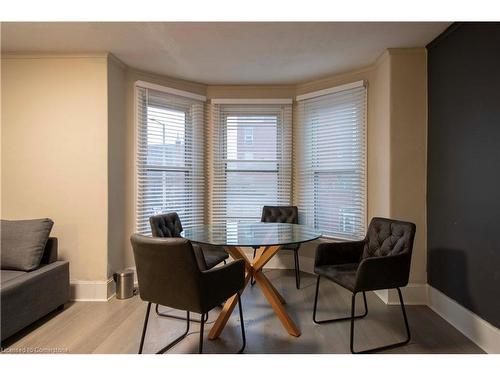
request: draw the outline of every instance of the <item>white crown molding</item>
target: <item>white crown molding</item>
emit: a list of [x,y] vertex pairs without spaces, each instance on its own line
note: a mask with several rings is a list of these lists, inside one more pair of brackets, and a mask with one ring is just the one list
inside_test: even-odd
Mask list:
[[135,82],[135,86],[154,90],[166,93],[180,96],[188,98],[202,101],[206,101],[206,96],[201,95],[186,91],[160,85],[140,80]]
[[257,99],[251,98],[240,98],[242,99],[234,98],[216,98],[211,100],[211,104],[293,104],[293,98],[282,98],[284,99],[276,98]]
[[11,59],[70,59],[93,58],[108,58],[109,53],[105,52],[73,53],[51,53],[43,52],[45,53],[29,52],[24,53],[12,52],[4,52],[1,54],[1,58],[6,60]]
[[365,86],[366,84],[365,80],[361,80],[350,83],[336,86],[316,91],[311,92],[304,94],[296,96],[296,101],[299,101],[313,98],[334,93],[339,92],[346,90]]
[[127,65],[119,59],[113,54],[112,53],[108,53],[107,56],[109,61],[110,61],[121,67],[124,71],[125,70],[127,69]]

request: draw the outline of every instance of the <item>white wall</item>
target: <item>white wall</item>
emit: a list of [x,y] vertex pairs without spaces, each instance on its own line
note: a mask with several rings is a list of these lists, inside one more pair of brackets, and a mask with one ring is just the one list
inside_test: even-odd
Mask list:
[[51,235],[59,237],[59,257],[70,262],[70,276],[72,280],[93,281],[105,281],[107,277],[107,151],[107,100],[106,77],[107,64],[105,55],[83,56],[8,56],[2,57],[2,104],[2,174],[1,178],[2,194],[2,208],[1,217],[5,219],[19,219],[49,217],[55,222]]

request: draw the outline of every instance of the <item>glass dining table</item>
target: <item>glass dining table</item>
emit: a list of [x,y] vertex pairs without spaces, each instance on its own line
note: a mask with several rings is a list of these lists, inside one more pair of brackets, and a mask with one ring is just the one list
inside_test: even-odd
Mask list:
[[[244,289],[253,277],[287,332],[291,335],[297,337],[302,333],[288,314],[284,306],[286,302],[262,271],[264,267],[280,249],[283,245],[298,244],[318,239],[321,234],[306,226],[297,224],[250,222],[225,222],[219,224],[190,227],[185,229],[182,234],[183,237],[195,243],[219,246],[223,246],[226,252],[234,259],[242,259],[245,263],[245,271]],[[219,337],[236,305],[237,299],[236,295],[227,300],[223,307],[208,336],[210,340]],[[249,259],[242,247],[250,247],[257,248],[255,259]]]

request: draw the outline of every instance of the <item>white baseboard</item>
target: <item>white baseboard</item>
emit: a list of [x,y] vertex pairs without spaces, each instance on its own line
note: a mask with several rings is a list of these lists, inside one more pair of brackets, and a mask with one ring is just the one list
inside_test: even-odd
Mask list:
[[111,278],[106,281],[92,281],[72,280],[70,281],[71,299],[73,301],[107,301],[115,295],[115,285],[114,280]]
[[500,330],[489,323],[438,290],[428,285],[428,306],[434,311],[486,352],[492,354],[500,354]]
[[116,295],[116,284],[113,278],[114,277],[112,277],[107,280],[107,301]]
[[[401,289],[405,305],[428,305],[428,284],[410,283],[405,287]],[[399,304],[399,299],[397,291],[398,290],[392,289],[388,290],[379,290],[374,292],[384,303],[389,304]]]

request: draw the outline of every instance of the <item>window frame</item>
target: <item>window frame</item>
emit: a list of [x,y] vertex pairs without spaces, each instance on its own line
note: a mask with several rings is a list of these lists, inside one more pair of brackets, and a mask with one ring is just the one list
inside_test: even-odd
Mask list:
[[[365,81],[358,81],[347,84],[333,87],[306,94],[300,95],[296,97],[299,106],[301,105],[300,101],[314,98],[360,87],[364,87],[364,120],[363,122],[364,140],[361,151],[364,156],[363,161],[364,169],[362,178],[364,183],[361,188],[364,200],[363,205],[364,211],[361,218],[363,226],[362,231],[365,232],[368,224],[368,157],[367,153],[368,141],[367,133],[368,129],[367,115],[368,95],[367,85]],[[313,158],[314,151],[309,151],[311,154],[310,166],[312,170],[309,184],[312,191],[311,201],[310,205],[314,211],[311,215],[312,219],[312,227],[319,228],[317,211],[317,207],[321,205],[318,196],[318,185],[317,180],[323,175],[330,175],[335,176],[349,174],[356,175],[356,169],[348,168],[331,168],[319,167],[319,161]],[[304,140],[307,137],[311,137],[310,143],[315,144],[317,135],[313,130],[309,135],[305,130],[306,115],[304,114],[297,116],[298,120],[294,126],[295,130],[297,126],[302,128],[303,134],[303,139],[300,146],[302,151],[308,142]],[[298,165],[305,162],[296,163],[296,157],[294,154],[294,166],[299,176],[299,190],[306,188],[308,184],[301,180],[300,175],[304,172],[299,169],[304,165]],[[336,234],[322,234],[323,238],[338,240],[353,240],[353,237]],[[301,197],[294,194],[294,202],[300,204]],[[305,160],[307,151],[301,155]],[[294,135],[294,149],[296,140]],[[305,109],[299,110],[299,112]]]
[[[225,212],[224,216],[227,221],[256,221],[260,220],[261,211],[254,216],[229,216],[229,209],[227,188],[228,184],[228,177],[233,173],[257,174],[261,175],[272,174],[276,176],[276,191],[274,200],[280,204],[292,204],[293,198],[293,179],[291,168],[293,158],[292,125],[292,101],[280,99],[274,103],[267,100],[260,104],[257,100],[242,100],[241,102],[222,100],[222,106],[212,106],[213,125],[217,134],[217,140],[211,139],[211,146],[214,151],[214,168],[212,172],[214,180],[215,194],[216,198],[211,197],[208,217],[211,223],[220,221],[222,216],[220,212]],[[245,163],[245,160],[228,158],[228,117],[236,117],[239,116],[244,117],[259,116],[268,117],[274,115],[276,140],[275,159],[255,159],[247,161],[253,164],[260,162],[274,164],[273,168],[259,168],[248,169],[236,167],[232,169],[228,163]],[[289,179],[289,194],[280,192],[281,182],[283,178]],[[256,148],[254,127],[252,145],[245,144],[243,135],[242,144]],[[290,171],[286,173],[286,165],[289,165]],[[220,179],[221,177],[225,182],[221,184]],[[216,100],[211,104],[219,104]],[[231,109],[227,109],[226,105],[230,105]],[[245,106],[250,109],[245,111]],[[287,159],[284,157],[288,153]],[[286,142],[290,143],[284,146]],[[275,105],[270,107],[267,105]]]
[[[185,98],[197,100],[201,102],[206,102],[206,96],[165,86],[160,85],[153,83],[140,80],[134,81],[134,130],[133,134],[134,150],[133,161],[134,165],[133,170],[134,185],[133,192],[134,196],[133,203],[133,217],[134,232],[139,233],[140,229],[138,225],[139,191],[140,191],[139,174],[139,131],[140,127],[139,120],[139,89],[149,89],[168,94],[174,95]],[[186,182],[189,176],[188,175],[192,172],[186,164],[182,167],[177,168],[170,166],[164,168],[160,167],[143,167],[147,171],[153,170],[164,172],[184,172],[184,181]],[[188,127],[185,120],[185,140]],[[188,114],[185,110],[185,115],[187,119]],[[189,131],[193,132],[194,128]],[[186,152],[184,157],[186,158]]]

